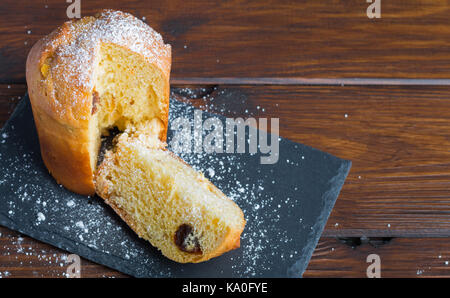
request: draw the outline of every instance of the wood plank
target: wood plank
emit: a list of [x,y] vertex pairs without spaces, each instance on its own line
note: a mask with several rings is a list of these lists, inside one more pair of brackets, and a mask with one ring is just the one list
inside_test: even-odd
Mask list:
[[[342,87],[326,86],[218,86],[198,90],[199,98],[191,102],[210,111],[234,117],[276,117],[280,119],[280,135],[294,141],[312,146],[353,162],[351,171],[328,222],[324,235],[329,236],[450,236],[450,170],[449,166],[450,128],[448,121],[450,114],[450,87],[414,86],[348,86]],[[192,89],[173,89],[183,96],[192,96]]]
[[8,120],[15,107],[20,101],[27,91],[27,88],[25,84],[0,84],[0,127],[3,127],[4,123]]
[[[20,234],[0,226],[0,278],[11,277],[32,278],[65,278],[67,273],[68,268],[72,263],[67,260],[69,253]],[[94,263],[81,258],[81,276],[94,278],[105,277],[126,277],[126,275],[111,269]]]
[[360,245],[354,246],[344,244],[342,240],[329,238],[322,238],[318,244],[306,271],[303,277],[356,277],[363,278],[367,277],[367,267],[371,264],[367,262],[367,257],[371,254],[375,254],[379,255],[381,262],[380,272],[382,277],[388,278],[441,277],[450,277],[450,238],[395,238],[391,240],[379,239],[366,239],[360,244],[360,239],[353,239]]
[[[392,239],[368,238],[362,240],[358,238],[345,239],[321,238],[303,277],[366,277],[367,264],[366,259],[369,254],[379,254],[381,261],[381,277],[450,277],[450,238],[396,238]],[[43,277],[64,278],[69,264],[67,260],[68,253],[4,228],[0,226],[0,277]],[[128,277],[123,274],[92,262],[82,259],[81,266],[81,277]]]
[[[347,86],[343,87],[329,86],[190,86],[190,88],[173,88],[173,93],[179,96],[199,97],[188,101],[201,108],[234,117],[280,117],[280,135],[289,139],[303,143],[353,161],[353,167],[327,224],[324,235],[345,237],[356,236],[401,236],[427,237],[450,236],[450,166],[450,124],[450,88],[434,86]],[[4,84],[0,89],[0,123],[5,121],[10,107],[12,94],[23,94],[25,85],[14,85],[8,89]]]
[[408,85],[419,86],[423,85],[430,86],[450,86],[450,79],[405,79],[387,78],[383,79],[379,78],[302,78],[290,78],[284,77],[276,78],[272,77],[256,78],[232,77],[221,77],[199,78],[194,77],[186,78],[175,78],[177,77],[171,79],[171,84],[174,85],[322,85],[330,85],[341,86],[350,85],[354,86],[363,85],[365,86],[370,85]]
[[[333,0],[315,1],[243,1],[239,0],[218,2],[205,0],[191,1],[127,1],[126,5],[121,1],[92,0],[82,2],[82,16],[90,15],[105,7],[126,10],[141,18],[145,17],[147,22],[162,34],[173,47],[173,77],[178,79],[219,77],[272,78],[419,78],[450,79],[450,6],[448,0],[401,0],[383,1],[381,19],[367,19],[366,9],[369,4],[360,0],[337,1]],[[66,10],[68,3],[58,0],[42,0],[28,1],[4,0],[0,3],[0,64],[4,70],[0,75],[0,83],[23,83],[26,55],[33,44],[67,19]]]

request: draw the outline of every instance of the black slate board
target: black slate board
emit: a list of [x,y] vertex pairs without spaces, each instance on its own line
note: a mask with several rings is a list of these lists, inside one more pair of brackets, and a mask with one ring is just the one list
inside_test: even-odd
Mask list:
[[[99,197],[86,197],[72,193],[56,183],[46,169],[41,159],[37,135],[28,97],[24,97],[0,133],[0,224],[34,238],[133,276],[140,277],[300,277],[305,270],[351,166],[350,162],[312,148],[280,138],[280,159],[275,165],[260,165],[260,154],[183,154],[182,157],[196,168],[201,170],[226,194],[232,197],[244,211],[247,222],[241,241],[241,248],[200,264],[178,264],[167,259],[148,243],[138,238]],[[192,119],[193,106],[171,99],[170,119],[182,116]],[[204,117],[212,115],[203,112]]]

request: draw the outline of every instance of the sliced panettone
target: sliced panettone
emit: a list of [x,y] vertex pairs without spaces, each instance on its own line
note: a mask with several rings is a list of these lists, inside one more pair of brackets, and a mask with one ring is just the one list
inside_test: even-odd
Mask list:
[[[165,44],[161,36],[142,21],[129,14],[118,11],[105,10],[95,16],[69,21],[36,43],[28,55],[26,73],[29,95],[40,143],[41,153],[45,165],[56,180],[72,191],[87,195],[98,193],[125,221],[141,237],[148,240],[169,258],[178,262],[201,262],[238,247],[245,222],[242,212],[239,207],[205,178],[165,148],[165,143],[168,123],[171,57],[171,46]],[[106,136],[115,129],[117,143],[104,154],[100,154],[102,136]]]
[[113,150],[106,152],[103,162],[99,166],[96,178],[96,191],[127,223],[139,236],[147,240],[167,257],[178,262],[202,262],[240,246],[240,237],[245,225],[243,213],[240,208],[202,175],[166,149],[164,144],[150,134],[146,133],[128,131],[119,136],[116,144]]
[[96,168],[101,136],[110,129],[116,127],[120,130],[147,121],[160,121],[161,130],[158,134],[161,140],[165,141],[167,127],[170,89],[169,82],[171,62],[171,46],[165,44],[161,36],[146,24],[132,15],[118,11],[105,10],[97,15],[67,22],[34,45],[28,56],[26,70],[28,89],[40,143],[42,157],[47,168],[57,181],[72,191],[82,194],[94,194],[93,174]]

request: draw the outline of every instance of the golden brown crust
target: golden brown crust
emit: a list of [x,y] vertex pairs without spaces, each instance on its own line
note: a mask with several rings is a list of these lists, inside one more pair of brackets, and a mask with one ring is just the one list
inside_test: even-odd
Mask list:
[[165,141],[167,131],[169,98],[170,88],[169,83],[171,63],[171,47],[165,44],[159,34],[139,20],[126,13],[108,10],[104,10],[95,17],[86,17],[76,21],[69,21],[35,44],[28,55],[26,66],[26,75],[29,95],[40,142],[42,157],[47,168],[56,180],[72,191],[87,195],[94,194],[93,171],[90,155],[89,125],[92,118],[93,91],[92,80],[98,46],[100,42],[111,42],[137,53],[147,61],[160,69],[164,77],[164,98],[167,108],[160,120],[164,123],[163,141]]

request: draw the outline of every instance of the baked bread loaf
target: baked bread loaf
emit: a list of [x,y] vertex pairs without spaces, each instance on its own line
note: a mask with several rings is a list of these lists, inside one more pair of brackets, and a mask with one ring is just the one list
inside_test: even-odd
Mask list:
[[169,82],[171,63],[171,46],[165,44],[161,36],[142,21],[129,14],[117,11],[105,10],[95,16],[67,22],[34,45],[28,56],[26,67],[27,84],[40,143],[42,158],[47,168],[56,180],[70,190],[81,194],[90,195],[94,194],[93,174],[96,168],[101,136],[107,133],[110,128],[116,127],[122,131],[131,126],[152,121],[160,139],[165,142],[167,127],[170,89]]
[[[68,22],[34,45],[28,57],[26,73],[29,93],[40,143],[42,157],[47,168],[57,181],[72,191],[86,195],[98,193],[139,236],[149,241],[171,259],[178,262],[202,262],[239,246],[241,234],[245,225],[243,214],[239,207],[204,177],[167,150],[165,144],[168,121],[171,56],[171,47],[163,42],[161,36],[144,23],[131,15],[117,11],[105,10],[95,16]],[[116,137],[117,143],[99,159],[101,138],[114,128],[123,133]]]
[[183,263],[191,262],[195,263],[205,261],[232,249],[239,247],[241,234],[245,225],[244,217],[240,208],[204,177],[166,149],[164,144],[153,135],[144,133],[152,130],[148,128],[138,131],[128,130],[117,137],[118,141],[113,150],[107,151],[96,176],[96,191],[140,237],[149,241],[154,246],[161,250],[162,254],[175,261]]

